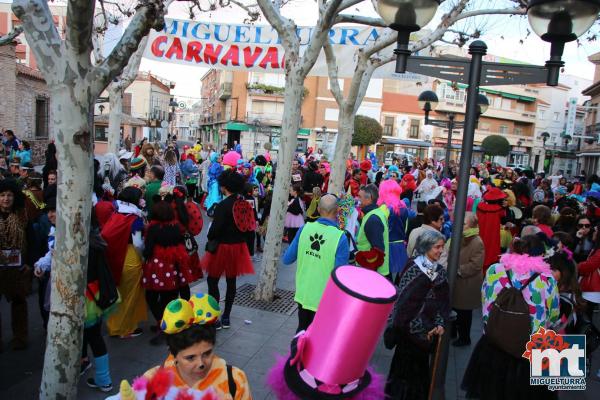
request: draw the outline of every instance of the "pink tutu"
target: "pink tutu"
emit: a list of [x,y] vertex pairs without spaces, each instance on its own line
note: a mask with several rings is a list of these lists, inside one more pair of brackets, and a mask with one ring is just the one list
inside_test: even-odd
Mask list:
[[305,223],[304,218],[303,214],[295,215],[287,211],[286,215],[284,227],[287,228],[298,228],[302,227]]

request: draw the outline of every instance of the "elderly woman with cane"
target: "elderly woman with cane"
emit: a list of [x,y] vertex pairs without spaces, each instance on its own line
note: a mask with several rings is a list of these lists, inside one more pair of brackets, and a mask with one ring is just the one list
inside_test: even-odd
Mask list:
[[391,321],[384,335],[384,340],[386,347],[395,349],[387,380],[385,391],[389,399],[407,399],[414,400],[427,399],[430,389],[430,383],[433,355],[438,351],[439,339],[443,334],[447,323],[450,309],[449,288],[446,271],[438,262],[444,248],[444,237],[439,231],[429,230],[422,233],[417,239],[415,249],[416,257],[410,259],[400,279],[398,287],[398,295]]

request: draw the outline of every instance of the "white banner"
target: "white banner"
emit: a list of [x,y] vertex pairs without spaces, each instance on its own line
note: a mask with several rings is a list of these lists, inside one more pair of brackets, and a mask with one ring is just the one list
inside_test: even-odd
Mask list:
[[[161,32],[152,31],[143,57],[151,60],[226,70],[236,70],[284,73],[285,63],[284,51],[276,31],[270,26],[214,23],[166,18],[165,27]],[[360,25],[335,27],[330,30],[329,37],[337,58],[340,78],[351,78],[354,72],[355,62],[346,62],[355,59],[357,49],[372,43],[384,33],[384,28],[369,27]],[[424,77],[412,74],[393,74],[393,62],[384,67],[380,68],[373,77],[388,77],[424,81]],[[297,33],[301,44],[300,52],[304,53],[315,27],[297,27]],[[328,76],[324,52],[322,51],[310,74],[314,76]],[[390,55],[393,46],[382,52]]]

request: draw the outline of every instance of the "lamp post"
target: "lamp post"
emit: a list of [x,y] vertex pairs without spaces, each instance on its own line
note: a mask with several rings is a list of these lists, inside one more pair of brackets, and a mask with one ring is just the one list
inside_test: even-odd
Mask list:
[[[397,47],[394,52],[397,56],[396,65],[396,73],[403,73],[408,71],[446,80],[451,76],[453,81],[468,85],[466,110],[454,218],[454,222],[448,264],[448,281],[450,289],[449,297],[452,298],[458,268],[464,221],[475,128],[477,119],[477,102],[480,83],[486,86],[514,84],[545,83],[550,86],[557,86],[560,69],[564,64],[561,59],[565,43],[574,40],[592,26],[600,10],[600,0],[530,0],[527,9],[529,20],[533,29],[543,40],[551,43],[551,55],[545,67],[488,62],[481,60],[487,52],[487,45],[481,40],[473,41],[469,47],[470,60],[451,58],[443,58],[412,56],[408,48],[410,33],[417,31],[434,17],[439,0],[378,0],[377,9],[382,18],[390,28],[398,31]],[[445,381],[449,343],[449,334],[444,334],[441,349],[440,362],[435,374],[432,398],[443,399],[445,394]]]
[[[435,92],[427,90],[421,93],[418,98],[419,107],[425,112],[425,125],[430,125],[440,127],[448,130],[446,149],[445,162],[443,173],[445,177],[448,177],[450,157],[451,156],[453,129],[464,129],[464,121],[455,121],[455,113],[451,112],[447,114],[448,120],[438,120],[429,118],[429,113],[437,108],[438,104],[438,98]],[[477,101],[477,118],[486,111],[489,106],[489,100],[483,94],[479,94]]]

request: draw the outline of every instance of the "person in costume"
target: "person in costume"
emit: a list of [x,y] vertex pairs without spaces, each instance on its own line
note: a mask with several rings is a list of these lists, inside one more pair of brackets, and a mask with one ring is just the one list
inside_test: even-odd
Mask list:
[[370,184],[360,189],[359,194],[363,216],[357,237],[357,245],[356,262],[360,265],[371,270],[375,270],[384,276],[390,277],[389,259],[390,255],[389,236],[389,230],[387,216],[382,208],[377,205],[379,194],[378,188],[374,184]]
[[298,325],[297,332],[307,329],[313,320],[326,284],[331,272],[334,268],[348,263],[349,255],[348,241],[345,236],[343,231],[339,229],[337,222],[338,205],[336,197],[330,194],[326,194],[320,198],[318,208],[320,217],[314,222],[310,222],[303,226],[295,237],[283,256],[283,264],[289,265],[297,261],[296,278],[296,287],[295,300],[298,304]]
[[195,237],[201,234],[203,226],[203,220],[200,206],[190,198],[185,186],[182,185],[174,187],[172,195],[173,199],[173,208],[175,212],[175,216],[180,225],[181,232],[187,244],[186,250],[190,258],[190,266],[193,272],[193,280],[184,285],[180,284],[180,297],[186,299],[190,299],[190,291],[189,284],[203,277],[203,273],[200,264],[200,260]]
[[419,195],[419,200],[427,202],[430,200],[435,198],[441,193],[442,189],[434,178],[434,174],[432,170],[426,170],[426,178],[422,180],[416,190]]
[[241,196],[244,186],[244,178],[233,170],[226,170],[219,176],[218,183],[224,196],[223,200],[215,206],[213,221],[207,235],[208,243],[206,252],[201,261],[201,266],[208,276],[207,281],[209,292],[215,299],[220,299],[219,284],[221,277],[225,275],[227,288],[225,298],[225,306],[222,318],[219,322],[218,328],[222,327],[226,329],[230,327],[230,314],[235,298],[237,277],[242,275],[253,274],[254,270],[245,240],[248,231],[255,229],[254,216],[252,212],[247,210],[252,207]]
[[136,157],[131,160],[130,169],[130,173],[131,177],[135,177],[136,176],[145,179],[146,175],[147,165],[148,165],[146,161],[143,157]]
[[298,231],[304,224],[305,203],[302,199],[303,190],[301,185],[295,184],[290,187],[288,205],[284,225],[288,241],[292,241],[296,236]]
[[393,278],[403,271],[408,259],[406,249],[407,239],[406,230],[411,212],[407,208],[405,203],[400,199],[401,189],[397,182],[391,179],[381,182],[379,188],[379,197],[377,204],[382,207],[385,207],[384,214],[388,215],[389,239],[389,268]]
[[483,195],[482,200],[477,206],[476,214],[479,222],[480,236],[485,246],[485,254],[483,271],[486,272],[488,267],[493,264],[498,262],[501,251],[500,231],[503,218],[507,215],[504,206],[507,196],[504,192],[497,188],[492,187]]
[[158,194],[164,179],[165,172],[162,166],[151,166],[149,174],[150,179],[145,187],[145,191],[144,196],[146,208],[148,215],[149,220],[152,216],[152,210],[154,203],[154,198]]
[[146,320],[147,316],[146,302],[144,298],[144,291],[141,285],[142,273],[142,261],[141,257],[144,245],[142,234],[144,227],[143,215],[139,205],[143,194],[141,189],[134,187],[127,187],[119,194],[117,202],[117,210],[103,226],[101,234],[107,245],[107,260],[114,280],[121,295],[122,301],[115,312],[108,318],[107,325],[109,335],[124,338],[135,337],[142,333],[139,323]]
[[89,387],[105,392],[110,392],[112,388],[112,382],[109,365],[109,355],[102,334],[102,320],[118,307],[119,298],[114,299],[113,304],[103,309],[96,303],[104,293],[101,293],[100,277],[105,275],[108,268],[106,254],[107,244],[101,237],[98,223],[94,211],[92,211],[87,274],[87,282],[85,294],[85,313],[81,362],[81,376],[91,368],[92,364],[88,356],[88,346],[90,347],[94,360],[94,377],[87,378],[86,383]]
[[[145,297],[149,308],[158,325],[166,306],[171,300],[178,298],[181,286],[186,286],[193,282],[195,278],[190,262],[190,258],[185,248],[182,228],[176,218],[168,195],[164,200],[159,200],[154,204],[152,212],[153,217],[146,229],[143,255],[145,260],[143,267],[142,285],[145,290]],[[150,343],[154,345],[160,344],[163,338],[160,334],[151,339]]]
[[[551,392],[547,387],[530,385],[530,361],[521,355],[525,352],[527,340],[541,327],[548,329],[558,321],[560,311],[559,304],[559,289],[549,266],[543,258],[546,247],[537,235],[525,235],[513,242],[512,253],[504,254],[499,261],[490,267],[485,274],[482,290],[483,302],[482,306],[484,333],[474,349],[464,375],[461,387],[467,392],[466,398],[497,399],[557,399],[557,391]],[[510,321],[504,315],[492,320],[490,315],[503,312],[495,305],[502,290],[512,287],[520,291],[529,311],[531,326],[529,331],[521,332],[514,330],[515,324],[510,327],[502,325],[502,321]],[[513,328],[511,337],[509,339],[507,329]],[[500,344],[492,339],[503,337]],[[515,347],[512,351],[509,345],[515,343]]]
[[104,160],[102,168],[99,172],[102,179],[108,178],[110,185],[117,193],[122,189],[124,184],[127,179],[127,172],[119,161],[117,157],[112,153],[108,153],[104,155]]
[[[459,337],[451,344],[456,347],[460,347],[467,346],[471,344],[470,332],[471,330],[473,310],[478,309],[481,304],[481,287],[483,278],[482,271],[485,251],[483,243],[479,235],[479,230],[477,218],[473,213],[467,212],[465,216],[465,221],[463,229],[463,238],[461,242],[459,263],[454,291],[453,292],[452,306],[456,313],[455,329],[453,329],[453,337],[455,332]],[[451,241],[448,242],[445,249],[448,250]]]
[[218,180],[219,177],[223,171],[223,167],[220,163],[220,156],[215,152],[210,153],[210,159],[211,163],[208,169],[208,180],[207,184],[208,194],[204,202],[204,206],[206,210],[210,210],[214,206],[222,200],[222,195],[219,187]]
[[162,364],[147,371],[144,375],[144,379],[151,379],[162,367],[170,372],[174,377],[172,385],[178,388],[202,390],[213,389],[221,400],[252,400],[252,395],[246,374],[240,369],[229,364],[215,354],[216,336],[216,323],[220,314],[219,304],[212,296],[198,292],[192,296],[189,301],[181,299],[172,300],[166,307],[161,323],[161,329],[165,334],[168,348],[170,354]]
[[[12,343],[12,348],[16,350],[22,350],[27,347],[28,339],[27,296],[31,287],[31,261],[28,256],[27,247],[28,238],[26,234],[27,218],[24,206],[25,199],[15,180],[11,179],[0,180],[0,249],[11,251],[8,256],[4,253],[0,254],[0,296],[6,298],[11,306],[11,324],[13,336]],[[0,337],[0,350],[2,347],[2,342]]]
[[352,172],[351,178],[347,180],[344,186],[347,193],[351,194],[353,198],[358,198],[361,185],[361,177],[363,173],[360,169],[356,168]]
[[186,186],[189,196],[196,199],[196,195],[198,183],[199,170],[197,165],[193,161],[191,158],[188,158],[180,164],[181,178],[182,183]]
[[369,179],[368,175],[372,167],[372,164],[370,160],[366,159],[360,163],[360,170],[362,171],[361,180],[360,182],[361,186],[364,186],[370,183],[371,183]]
[[166,150],[164,156],[164,182],[171,186],[175,186],[177,183],[177,175],[179,171],[179,165],[177,161],[177,156],[175,150],[170,145]]
[[416,250],[417,256],[409,260],[404,272],[400,277],[398,287],[398,295],[390,323],[384,335],[385,346],[390,349],[395,348],[394,354],[388,375],[385,392],[388,398],[398,400],[421,400],[428,399],[429,394],[432,354],[439,350],[436,345],[436,338],[443,335],[448,321],[450,308],[449,287],[445,268],[438,262],[444,249],[444,236],[436,231],[426,231],[417,239]]

